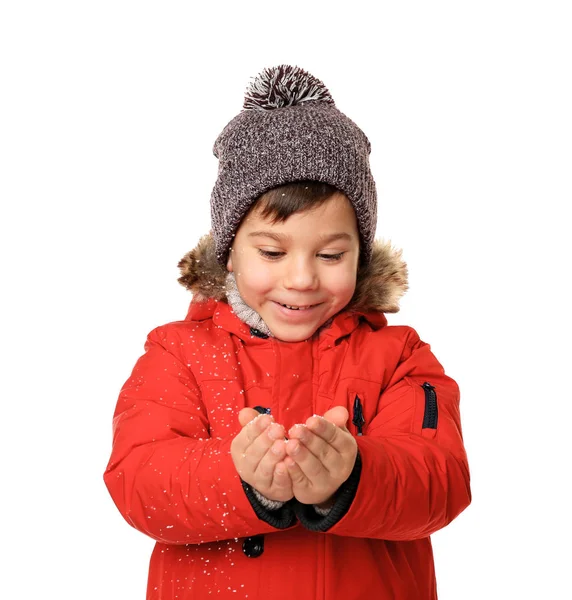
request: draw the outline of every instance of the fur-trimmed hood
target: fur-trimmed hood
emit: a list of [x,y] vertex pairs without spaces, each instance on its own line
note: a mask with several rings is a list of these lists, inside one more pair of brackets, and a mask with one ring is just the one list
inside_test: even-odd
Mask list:
[[[346,309],[359,312],[372,312],[395,313],[399,311],[399,300],[408,289],[408,274],[407,265],[401,258],[402,250],[393,248],[389,241],[375,240],[370,263],[358,271],[356,290]],[[226,281],[227,271],[216,259],[214,239],[208,234],[200,239],[196,247],[184,255],[178,264],[181,274],[177,281],[194,294],[193,300],[204,301],[210,298],[221,301],[227,301],[226,292]]]

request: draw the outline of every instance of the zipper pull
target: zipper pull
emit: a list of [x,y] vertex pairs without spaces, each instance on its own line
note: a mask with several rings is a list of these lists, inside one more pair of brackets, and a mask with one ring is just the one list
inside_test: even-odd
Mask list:
[[422,428],[425,429],[436,429],[438,420],[438,410],[437,395],[434,386],[428,382],[424,382],[421,386],[424,390],[425,396],[425,407]]
[[365,423],[361,401],[357,394],[354,401],[353,410],[353,416],[352,423],[357,427],[358,431],[358,436],[363,436],[362,428]]

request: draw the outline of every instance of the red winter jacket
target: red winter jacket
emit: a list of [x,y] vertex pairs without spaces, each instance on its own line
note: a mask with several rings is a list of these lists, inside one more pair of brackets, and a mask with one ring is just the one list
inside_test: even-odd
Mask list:
[[[212,240],[208,236],[178,264],[184,274],[178,281],[196,292],[185,320],[159,326],[148,334],[144,352],[120,392],[113,423],[113,449],[103,480],[126,522],[157,541],[150,563],[147,600],[182,600],[214,598],[292,600],[340,599],[427,600],[436,598],[436,584],[430,535],[450,523],[471,502],[470,475],[462,437],[459,409],[459,389],[415,330],[406,326],[388,326],[383,312],[397,312],[397,300],[407,288],[406,266],[388,245],[376,244],[371,266],[358,276],[358,288],[351,304],[309,340],[291,343],[266,337],[239,320],[224,300],[224,271],[214,260]],[[275,512],[262,507],[239,477],[231,459],[230,444],[240,428],[236,414],[245,406],[268,409],[286,429],[336,405],[346,406],[353,422],[348,425],[358,443],[358,460],[331,513],[324,517],[293,500]]]

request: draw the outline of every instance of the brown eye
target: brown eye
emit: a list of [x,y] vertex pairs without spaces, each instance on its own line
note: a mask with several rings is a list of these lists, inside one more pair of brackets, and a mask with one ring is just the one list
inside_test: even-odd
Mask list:
[[325,259],[325,260],[334,262],[340,260],[346,252],[340,252],[342,253],[332,254],[318,254],[319,257]]
[[260,249],[258,249],[259,254],[266,258],[273,260],[275,260],[281,257],[284,253],[278,252],[267,251]]

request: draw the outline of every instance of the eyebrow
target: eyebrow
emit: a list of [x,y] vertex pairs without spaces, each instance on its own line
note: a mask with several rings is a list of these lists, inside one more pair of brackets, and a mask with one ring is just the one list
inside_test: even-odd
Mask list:
[[[274,232],[261,230],[261,231],[250,232],[247,237],[267,237],[275,240],[279,242],[283,242],[291,240],[291,236]],[[353,239],[351,235],[345,232],[338,233],[334,233],[326,235],[320,235],[319,237],[321,242],[326,243],[338,240],[350,241]]]

